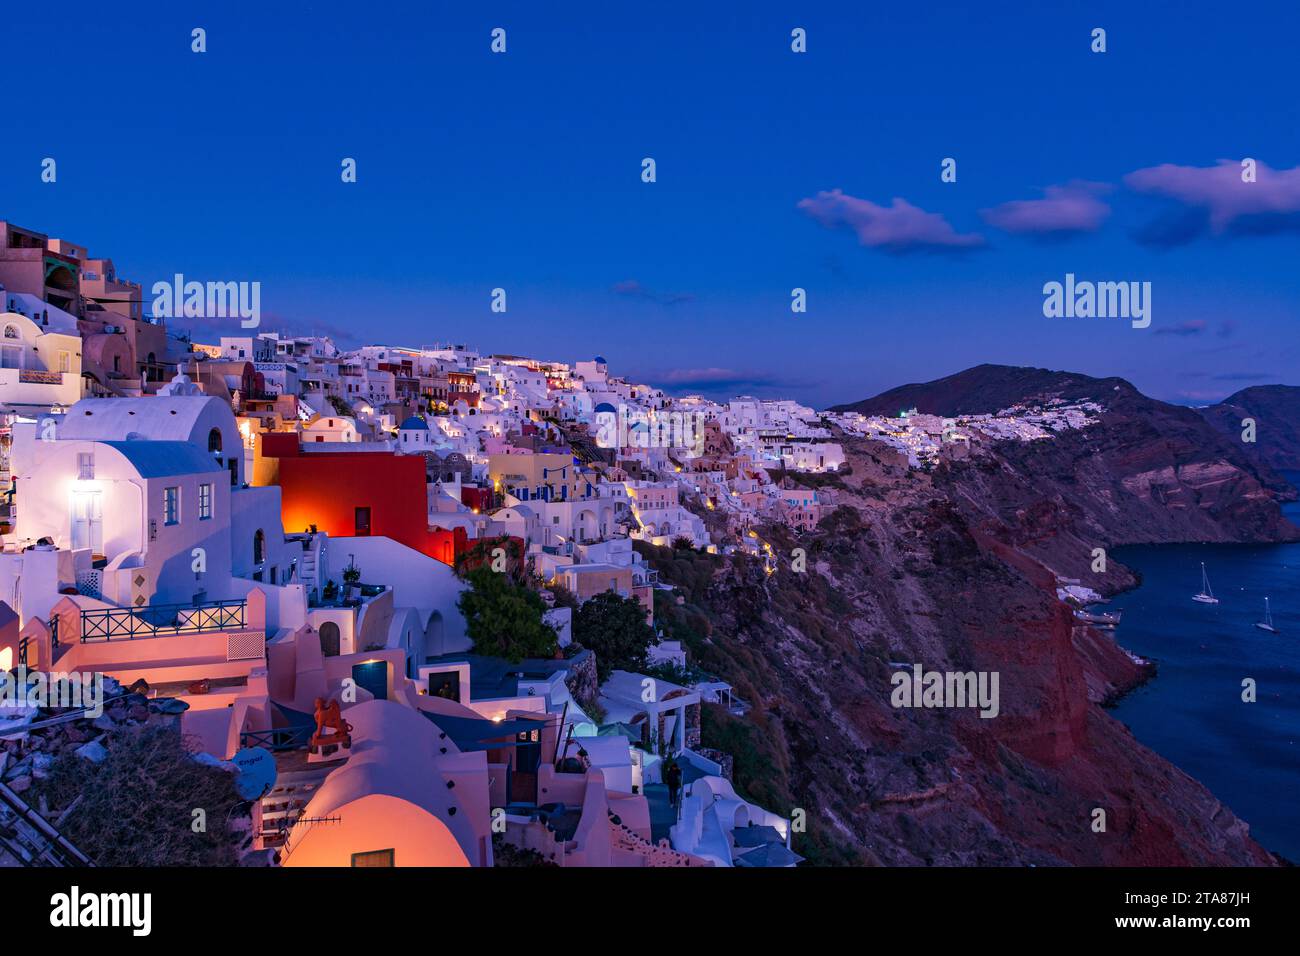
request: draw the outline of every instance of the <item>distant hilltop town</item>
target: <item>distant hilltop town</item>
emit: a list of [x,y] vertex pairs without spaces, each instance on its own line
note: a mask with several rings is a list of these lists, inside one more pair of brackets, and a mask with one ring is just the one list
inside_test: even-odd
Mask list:
[[981,440],[1026,442],[1052,438],[1054,433],[1069,429],[1081,429],[1097,422],[1096,413],[1103,411],[1100,405],[1089,401],[1069,403],[1061,399],[1052,399],[1041,405],[1016,405],[994,413],[946,417],[918,413],[917,408],[901,411],[897,417],[865,416],[857,412],[827,412],[824,417],[848,433],[885,444],[905,455],[911,468],[920,468],[935,465],[945,449],[956,457],[961,457],[961,449]]
[[[229,862],[281,865],[645,865],[792,866],[798,862],[799,813],[760,807],[735,793],[728,756],[702,737],[702,704],[743,717],[748,706],[726,682],[695,667],[680,642],[666,638],[656,614],[682,600],[646,559],[656,549],[706,556],[747,552],[772,570],[777,557],[759,532],[780,525],[796,535],[817,529],[825,508],[808,476],[843,471],[845,436],[887,445],[918,469],[984,441],[1035,441],[1090,424],[1101,408],[1085,401],[946,418],[901,409],[898,418],[819,412],[792,401],[680,399],[615,375],[601,356],[570,363],[479,352],[464,345],[339,349],[329,337],[286,335],[241,327],[205,342],[144,311],[143,289],[83,247],[0,221],[0,670],[18,674],[19,701],[42,674],[101,675],[109,687],[102,712],[81,715],[37,699],[0,710],[0,817],[17,820],[38,804],[56,814],[65,795],[49,790],[57,760],[112,762],[132,733],[179,731],[204,772],[228,774],[252,810],[233,817]],[[28,862],[69,854],[70,839],[16,823],[0,841],[0,856]]]

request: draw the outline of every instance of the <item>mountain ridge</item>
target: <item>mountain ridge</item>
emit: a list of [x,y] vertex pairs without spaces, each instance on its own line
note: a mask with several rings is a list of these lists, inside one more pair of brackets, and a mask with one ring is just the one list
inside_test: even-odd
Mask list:
[[1243,450],[1249,457],[1276,470],[1300,471],[1300,386],[1272,384],[1246,387],[1212,406],[1196,409],[1210,425],[1226,436],[1241,440],[1247,418],[1255,421],[1255,442],[1241,441]]
[[1257,418],[1268,423],[1268,432],[1253,444],[1241,440],[1241,418],[1250,414],[1250,407],[1222,403],[1204,410],[1168,403],[1147,396],[1126,380],[1115,376],[1099,378],[1076,372],[985,363],[929,382],[899,386],[867,399],[834,407],[831,411],[890,416],[915,407],[920,412],[943,416],[991,414],[1019,404],[1036,404],[1058,399],[1068,402],[1091,401],[1103,406],[1102,422],[1113,425],[1123,418],[1150,425],[1150,438],[1157,432],[1192,450],[1201,449],[1200,460],[1219,458],[1249,475],[1280,500],[1295,500],[1297,491],[1278,469],[1300,469],[1300,386],[1253,386],[1235,395],[1252,397]]
[[1028,366],[1017,366],[983,363],[934,380],[897,386],[865,399],[832,407],[832,412],[856,412],[866,415],[894,415],[914,407],[920,412],[944,416],[995,413],[1010,406],[1034,399],[1100,400],[1117,390],[1140,395],[1132,384],[1119,377],[1097,378],[1078,373]]

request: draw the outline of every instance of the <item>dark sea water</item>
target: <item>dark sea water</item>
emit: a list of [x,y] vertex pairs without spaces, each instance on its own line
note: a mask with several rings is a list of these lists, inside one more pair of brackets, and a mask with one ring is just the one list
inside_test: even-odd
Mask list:
[[[1270,546],[1180,545],[1118,548],[1113,556],[1143,575],[1141,587],[1118,596],[1104,610],[1124,609],[1122,623],[1115,633],[1119,644],[1158,663],[1158,677],[1122,700],[1112,712],[1143,742],[1205,785],[1251,827],[1252,836],[1264,846],[1300,864],[1300,652],[1300,544]],[[1204,561],[1218,605],[1201,605],[1190,599],[1201,588],[1200,562]],[[1270,597],[1277,635],[1253,627],[1263,617],[1265,596]],[[1257,681],[1257,703],[1242,703],[1242,680],[1249,676]],[[1284,508],[1291,521],[1300,524],[1300,502]],[[1300,473],[1289,473],[1291,483],[1300,485]]]

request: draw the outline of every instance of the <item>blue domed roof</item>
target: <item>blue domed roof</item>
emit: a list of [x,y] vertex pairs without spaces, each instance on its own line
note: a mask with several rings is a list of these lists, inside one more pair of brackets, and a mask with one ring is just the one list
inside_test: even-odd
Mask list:
[[411,416],[401,423],[400,430],[430,430],[424,419],[417,416]]
[[595,362],[599,364],[607,364],[606,359],[602,356],[597,355],[594,359]]
[[606,413],[617,414],[617,409],[611,404],[606,402],[602,402],[595,407],[594,412],[596,414]]

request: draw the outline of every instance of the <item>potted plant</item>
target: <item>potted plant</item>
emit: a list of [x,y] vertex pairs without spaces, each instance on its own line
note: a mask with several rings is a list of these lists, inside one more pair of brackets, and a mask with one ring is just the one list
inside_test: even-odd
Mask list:
[[343,569],[342,574],[344,585],[344,592],[343,597],[345,603],[351,603],[358,598],[361,575],[360,569],[356,567],[354,559],[350,554],[349,564]]

